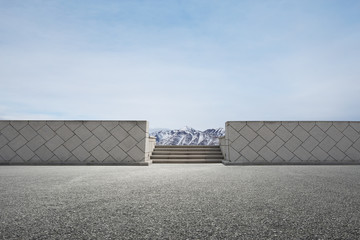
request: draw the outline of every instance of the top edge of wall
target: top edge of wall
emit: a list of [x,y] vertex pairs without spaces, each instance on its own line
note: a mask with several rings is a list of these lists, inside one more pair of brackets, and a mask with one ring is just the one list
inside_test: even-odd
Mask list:
[[147,120],[21,120],[1,119],[0,121],[4,121],[19,122],[147,122]]
[[353,122],[360,123],[360,121],[340,121],[324,120],[302,120],[294,121],[286,120],[270,121],[257,121],[253,120],[255,121],[226,121],[226,123],[240,122],[244,123],[249,122],[262,122],[266,123],[283,122]]

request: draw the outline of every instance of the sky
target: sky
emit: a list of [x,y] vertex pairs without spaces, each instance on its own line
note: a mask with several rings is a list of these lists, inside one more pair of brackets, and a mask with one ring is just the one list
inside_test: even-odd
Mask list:
[[360,120],[360,1],[356,0],[233,0],[220,1],[216,0],[122,0],[79,0],[75,1],[39,0],[0,0],[0,119],[59,120],[148,120],[151,128],[164,128],[177,129],[187,125],[202,130],[209,128],[224,127],[226,121],[283,120]]

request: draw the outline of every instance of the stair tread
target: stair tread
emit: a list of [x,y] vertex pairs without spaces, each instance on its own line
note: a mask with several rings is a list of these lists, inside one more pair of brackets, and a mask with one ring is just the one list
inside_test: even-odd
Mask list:
[[153,163],[222,163],[223,159],[155,159],[157,160],[152,160]]
[[156,145],[155,148],[220,148],[220,146],[218,145],[213,145],[209,146],[205,145]]
[[151,159],[172,159],[170,158],[177,159],[217,159],[223,159],[223,156],[221,155],[153,155],[152,154]]
[[154,151],[219,151],[222,149],[218,148],[207,148],[209,149],[203,148],[161,148],[159,149],[155,148]]
[[153,154],[160,155],[164,155],[168,154],[173,155],[203,155],[201,154],[205,155],[209,154],[210,155],[214,155],[218,154],[220,155],[222,154],[221,151],[206,151],[208,152],[202,151],[181,151],[183,152],[175,151],[154,151]]

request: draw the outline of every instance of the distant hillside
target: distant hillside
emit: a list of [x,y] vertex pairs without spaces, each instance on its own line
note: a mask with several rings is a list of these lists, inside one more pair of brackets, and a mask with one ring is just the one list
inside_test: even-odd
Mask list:
[[212,129],[208,129],[204,131],[196,130],[190,127],[186,126],[186,127],[177,130],[161,129],[150,129],[150,136],[156,137],[157,145],[219,145],[218,137],[224,136],[225,132],[223,128]]

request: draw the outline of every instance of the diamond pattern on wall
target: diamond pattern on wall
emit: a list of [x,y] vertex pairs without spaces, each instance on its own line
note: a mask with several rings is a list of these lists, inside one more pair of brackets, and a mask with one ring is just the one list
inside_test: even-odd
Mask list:
[[10,123],[12,127],[13,127],[18,131],[27,125],[27,122],[25,121],[13,121]]
[[8,126],[4,128],[1,130],[1,134],[7,139],[10,141],[17,137],[19,134],[17,130],[15,128],[10,125],[8,125]]
[[1,148],[9,143],[9,140],[8,140],[3,136],[0,134],[0,148]]
[[148,126],[146,121],[0,121],[0,163],[7,164],[16,163],[18,164],[31,162],[40,164],[61,163],[81,164],[92,163],[100,163],[104,162],[109,163],[138,163],[146,161],[145,157],[148,131]]
[[15,151],[19,149],[20,147],[24,146],[24,145],[27,141],[22,135],[18,135],[16,138],[11,141],[8,145]]
[[230,122],[226,123],[226,138],[228,153],[226,155],[227,161],[234,162],[263,162],[267,163],[284,162],[339,162],[343,161],[352,162],[360,162],[360,122],[332,122],[328,121],[306,122],[288,121],[280,122]]

